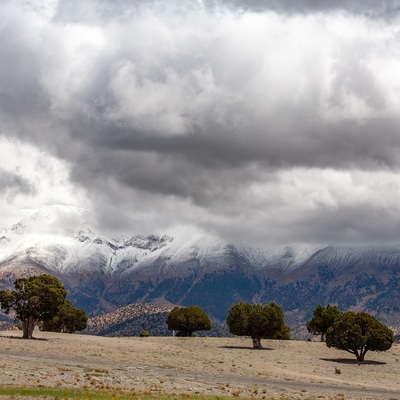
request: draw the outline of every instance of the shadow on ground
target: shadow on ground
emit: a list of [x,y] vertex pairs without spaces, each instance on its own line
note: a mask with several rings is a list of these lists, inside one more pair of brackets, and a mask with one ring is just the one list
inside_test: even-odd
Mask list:
[[336,358],[331,359],[325,358],[320,358],[320,360],[331,362],[339,363],[344,364],[349,364],[368,365],[384,365],[387,363],[383,362],[375,361],[371,360],[367,360],[362,362],[357,361],[356,359]]
[[258,351],[267,350],[275,350],[272,348],[265,348],[259,349],[247,346],[219,346],[219,348],[232,349],[252,350]]
[[34,337],[30,339],[23,338],[22,336],[3,336],[1,337],[12,339],[28,340],[43,341],[48,341],[48,339],[42,338],[36,338]]

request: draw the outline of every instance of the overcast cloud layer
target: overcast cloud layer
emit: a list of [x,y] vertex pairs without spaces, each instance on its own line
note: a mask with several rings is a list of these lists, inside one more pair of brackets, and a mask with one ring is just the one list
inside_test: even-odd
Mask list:
[[332,2],[327,0],[201,1],[22,0],[3,1],[0,6],[0,174],[2,227],[18,218],[22,209],[53,204],[71,204],[93,209],[98,230],[106,234],[163,232],[175,226],[193,225],[231,240],[251,241],[260,245],[301,243],[400,244],[400,1],[346,0]]

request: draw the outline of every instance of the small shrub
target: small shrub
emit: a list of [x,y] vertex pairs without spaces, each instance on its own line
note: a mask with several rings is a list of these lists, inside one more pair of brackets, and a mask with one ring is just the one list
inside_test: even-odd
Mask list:
[[150,335],[150,333],[145,330],[142,330],[139,335],[139,337],[149,337]]

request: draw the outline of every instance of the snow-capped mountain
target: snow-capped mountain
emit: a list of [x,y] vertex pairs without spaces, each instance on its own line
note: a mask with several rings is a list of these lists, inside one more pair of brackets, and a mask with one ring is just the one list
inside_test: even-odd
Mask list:
[[[187,261],[213,271],[225,263],[227,258],[240,255],[242,262],[255,269],[271,268],[294,269],[299,266],[314,253],[315,249],[297,248],[289,247],[260,249],[242,245],[235,247],[215,237],[190,229],[178,229],[167,235],[157,235],[124,237],[116,239],[108,238],[94,233],[85,223],[86,210],[74,207],[52,206],[33,212],[24,219],[11,227],[0,232],[0,261],[3,265],[2,269],[13,268],[14,263],[8,262],[17,258],[20,263],[36,263],[55,273],[70,274],[96,271],[108,275],[125,275],[145,269],[150,273],[167,274],[177,272],[182,276],[192,271]],[[72,219],[75,230],[63,231],[59,228],[70,224]],[[162,267],[153,272],[153,267],[157,264],[162,260]]]
[[116,239],[102,236],[91,230],[87,211],[77,207],[55,206],[31,212],[20,222],[7,229],[0,230],[0,286],[10,286],[15,277],[26,274],[49,273],[59,277],[69,290],[70,296],[76,304],[92,314],[109,311],[133,302],[146,301],[162,298],[172,303],[185,305],[194,304],[201,306],[212,316],[224,319],[230,306],[238,301],[263,302],[276,301],[283,307],[289,323],[295,331],[311,314],[316,304],[337,303],[341,309],[368,310],[388,323],[400,326],[400,297],[399,293],[400,271],[400,247],[344,247],[266,246],[262,248],[231,244],[209,234],[191,229],[181,229],[161,235],[120,237]]

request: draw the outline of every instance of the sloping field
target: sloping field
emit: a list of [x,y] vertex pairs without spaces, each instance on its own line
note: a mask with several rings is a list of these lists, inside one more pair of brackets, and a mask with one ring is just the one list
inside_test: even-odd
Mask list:
[[[367,353],[365,364],[358,365],[350,354],[327,348],[323,342],[277,341],[263,340],[264,350],[251,350],[251,340],[242,338],[205,338],[153,337],[145,338],[131,337],[117,338],[36,332],[36,340],[20,340],[21,333],[2,331],[0,335],[0,386],[16,386],[80,388],[106,388],[140,392],[227,395],[236,397],[279,398],[386,399],[400,399],[400,347],[397,343],[386,353]],[[341,374],[335,373],[335,367],[341,370]]]

